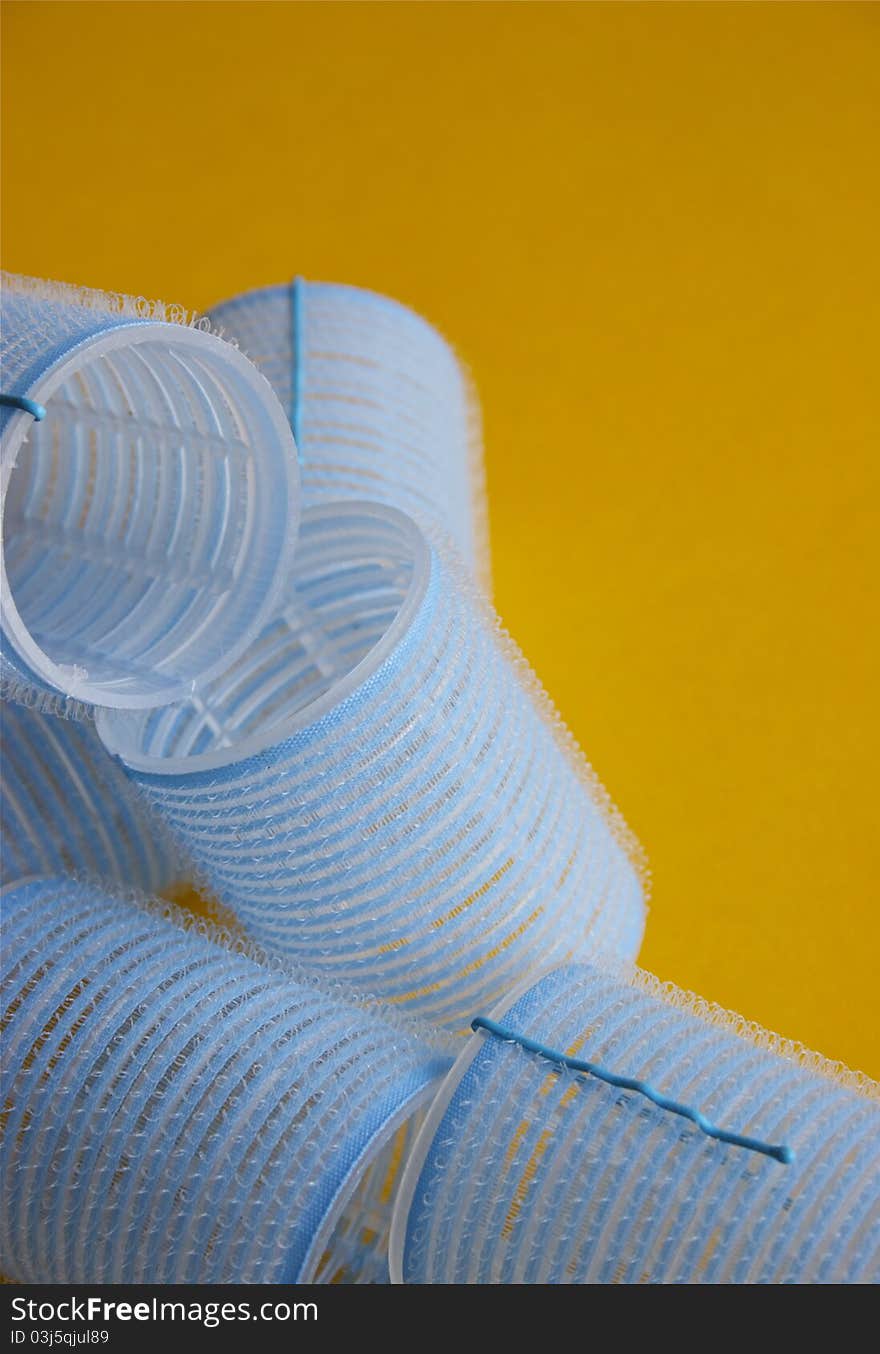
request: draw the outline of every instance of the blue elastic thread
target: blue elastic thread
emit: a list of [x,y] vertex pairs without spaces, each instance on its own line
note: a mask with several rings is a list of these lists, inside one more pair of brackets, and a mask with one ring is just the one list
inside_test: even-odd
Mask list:
[[527,1051],[538,1055],[560,1067],[564,1067],[581,1074],[590,1075],[615,1087],[639,1093],[662,1109],[690,1120],[705,1134],[711,1138],[766,1155],[784,1164],[792,1163],[796,1154],[790,1147],[773,1145],[714,1126],[697,1110],[670,1099],[643,1081],[618,1075],[596,1064],[574,1058],[549,1048],[488,1018],[478,1017],[471,1022],[471,1028],[476,1031],[481,1029],[500,1039],[517,1044]]
[[301,414],[303,375],[303,353],[302,349],[303,319],[303,280],[298,277],[292,281],[290,298],[291,310],[292,385],[290,418],[291,426],[299,457],[302,461],[303,451],[301,437]]
[[23,396],[0,394],[0,406],[16,409],[30,414],[38,422],[46,418],[46,408],[39,403]]

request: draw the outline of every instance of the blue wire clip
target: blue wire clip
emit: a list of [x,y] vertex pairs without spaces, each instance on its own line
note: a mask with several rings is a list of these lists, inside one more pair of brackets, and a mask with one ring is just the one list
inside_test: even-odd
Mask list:
[[12,408],[30,414],[36,422],[44,420],[47,412],[44,406],[35,401],[23,396],[0,394],[0,407]]
[[551,1049],[488,1018],[478,1016],[470,1023],[473,1031],[482,1030],[504,1041],[512,1042],[558,1066],[583,1075],[589,1075],[612,1086],[640,1094],[662,1109],[688,1119],[710,1138],[765,1155],[785,1164],[790,1164],[796,1158],[793,1149],[787,1146],[774,1145],[714,1126],[697,1110],[670,1099],[643,1081],[619,1075],[591,1062],[577,1059]]

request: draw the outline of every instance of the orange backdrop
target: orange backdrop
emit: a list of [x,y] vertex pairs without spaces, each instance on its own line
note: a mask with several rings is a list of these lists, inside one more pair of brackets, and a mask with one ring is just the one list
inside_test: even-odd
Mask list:
[[877,1027],[877,529],[880,66],[880,9],[872,5],[13,3],[5,4],[3,246],[7,268],[196,304],[293,275],[365,284],[408,301],[450,335],[474,370],[484,401],[497,600],[508,623],[651,854],[656,885],[643,962],[660,973],[874,1074],[880,1073]]

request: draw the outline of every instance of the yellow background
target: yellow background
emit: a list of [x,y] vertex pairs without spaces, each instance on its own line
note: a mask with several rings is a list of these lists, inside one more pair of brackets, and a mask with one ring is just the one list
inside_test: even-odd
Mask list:
[[205,306],[240,289],[302,275],[364,284],[406,300],[442,328],[473,367],[484,403],[497,599],[502,613],[651,855],[656,884],[643,962],[652,969],[847,1062],[880,1074],[877,1022],[877,529],[880,68],[880,11],[875,5],[497,5],[6,3],[3,241],[7,268]]

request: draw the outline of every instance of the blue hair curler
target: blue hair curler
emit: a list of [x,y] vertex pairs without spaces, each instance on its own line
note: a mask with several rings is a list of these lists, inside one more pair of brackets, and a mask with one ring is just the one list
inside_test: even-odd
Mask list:
[[466,571],[450,550],[392,507],[342,502],[305,512],[288,606],[245,655],[195,701],[144,713],[98,712],[97,731],[171,825],[206,886],[263,946],[447,1026],[466,1023],[477,1006],[496,1001],[539,962],[606,951],[633,958],[645,921],[640,850]]
[[449,1066],[449,1058],[401,1020],[239,953],[209,924],[187,923],[172,905],[132,904],[71,880],[53,879],[25,883],[3,896],[2,978],[6,1019],[2,1081],[6,1116],[0,1158],[0,1238],[8,1274],[27,1283],[143,1284],[308,1282],[331,1251],[333,1230],[364,1171]]
[[639,972],[608,972],[594,966],[562,966],[475,1024],[476,1031],[434,1102],[407,1166],[392,1222],[391,1279],[415,1283],[854,1283],[880,1280],[880,1087]]

